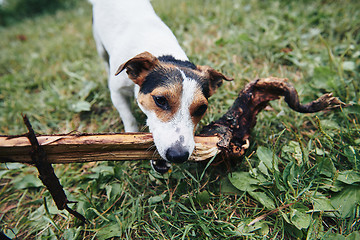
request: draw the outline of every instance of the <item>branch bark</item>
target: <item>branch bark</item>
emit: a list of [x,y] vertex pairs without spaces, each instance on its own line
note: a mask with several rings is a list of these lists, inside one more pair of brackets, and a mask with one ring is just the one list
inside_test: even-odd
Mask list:
[[[245,151],[249,146],[251,130],[256,123],[256,116],[269,102],[283,96],[289,107],[296,111],[304,113],[311,113],[327,109],[342,104],[339,100],[330,94],[326,94],[316,100],[304,105],[300,104],[297,92],[294,87],[287,82],[287,79],[270,77],[256,80],[249,83],[245,87],[239,94],[232,107],[218,120],[211,123],[203,128],[200,135],[195,137],[196,146],[193,154],[190,160],[197,161],[207,160],[213,157],[218,153],[219,158],[226,159],[243,155]],[[86,134],[64,135],[37,136],[37,140],[47,154],[47,161],[50,163],[64,163],[98,161],[119,161],[160,159],[153,142],[152,134],[148,133],[123,133],[121,134]],[[0,136],[0,162],[19,162],[32,164],[33,163],[30,157],[31,145],[25,136]]]
[[[156,151],[151,133],[122,133],[120,134],[89,134],[67,135],[45,135],[36,137],[39,143],[47,154],[47,161],[52,164],[61,163],[87,162],[94,161],[124,161],[139,160],[160,159]],[[13,137],[5,136],[0,136],[0,162],[18,162],[32,164],[33,162],[29,155],[32,146],[26,136],[17,136]],[[200,161],[208,159],[214,156],[218,152],[217,143],[220,139],[215,136],[207,137],[195,137],[196,148],[191,160]]]
[[325,94],[316,100],[306,104],[301,104],[296,90],[292,85],[287,82],[288,80],[284,78],[269,77],[255,80],[246,85],[244,89],[239,94],[231,108],[219,119],[204,127],[201,132],[200,136],[217,136],[221,139],[217,144],[223,155],[225,155],[227,161],[231,163],[231,159],[237,158],[244,154],[249,145],[249,138],[253,127],[255,126],[257,114],[266,107],[269,101],[278,99],[282,96],[285,97],[285,101],[291,109],[298,112],[305,113],[312,113],[344,105],[338,98],[332,96],[332,94]]

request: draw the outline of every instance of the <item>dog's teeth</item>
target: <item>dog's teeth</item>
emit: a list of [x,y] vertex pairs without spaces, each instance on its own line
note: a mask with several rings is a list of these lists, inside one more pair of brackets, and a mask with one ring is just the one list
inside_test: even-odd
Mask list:
[[168,162],[164,160],[150,160],[151,165],[154,171],[159,172],[157,173],[163,174],[168,173],[171,169],[171,163]]

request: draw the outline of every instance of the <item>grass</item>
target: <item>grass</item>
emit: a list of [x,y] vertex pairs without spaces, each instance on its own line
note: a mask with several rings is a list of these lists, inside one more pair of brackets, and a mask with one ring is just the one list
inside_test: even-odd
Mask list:
[[[49,194],[38,179],[34,167],[20,164],[0,164],[0,227],[8,236],[22,239],[269,239],[358,239],[360,234],[360,135],[359,131],[360,99],[359,85],[360,55],[360,3],[356,1],[223,1],[217,0],[185,1],[153,0],[153,4],[158,14],[174,32],[190,59],[197,64],[207,64],[235,78],[234,82],[224,84],[212,98],[209,110],[201,124],[206,124],[222,115],[246,83],[255,78],[271,76],[286,77],[295,85],[303,102],[308,102],[326,92],[332,92],[349,106],[342,109],[313,114],[301,114],[291,111],[282,100],[272,102],[269,108],[260,114],[252,135],[251,147],[231,175],[214,167],[191,163],[175,166],[171,174],[161,176],[153,172],[147,162],[99,163],[56,165],[55,170],[70,200],[78,201],[71,206],[84,214],[90,223],[84,226],[66,212],[57,210]],[[87,2],[80,1],[72,9],[66,8],[19,20],[0,28],[0,134],[22,134],[26,131],[21,118],[21,112],[28,115],[36,131],[41,134],[66,133],[76,130],[82,132],[117,132],[123,129],[117,113],[110,100],[106,82],[106,73],[96,52],[91,30],[91,8]],[[144,122],[144,116],[135,108],[138,120]],[[261,221],[255,219],[268,213]]]

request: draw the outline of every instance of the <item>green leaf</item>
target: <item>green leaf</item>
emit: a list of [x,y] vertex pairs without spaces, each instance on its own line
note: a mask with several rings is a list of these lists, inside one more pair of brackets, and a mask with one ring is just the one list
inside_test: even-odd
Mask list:
[[360,183],[360,173],[352,170],[347,170],[349,171],[344,171],[339,173],[337,178],[336,180],[340,181],[346,184]]
[[160,194],[162,195],[154,196],[150,197],[148,200],[149,205],[155,204],[160,202],[164,200],[167,195],[168,194]]
[[9,170],[1,170],[0,173],[0,179],[4,176],[9,173]]
[[112,166],[108,166],[104,164],[99,164],[98,166],[91,168],[91,172],[97,173],[101,174],[105,176],[109,175],[113,176],[114,174],[114,168]]
[[209,237],[210,237],[211,239],[212,235],[209,229],[204,223],[200,223],[200,226],[205,234]]
[[284,212],[280,211],[281,214],[283,218],[287,223],[291,224],[290,220],[286,214]]
[[312,86],[317,89],[325,89],[329,88],[329,82],[336,76],[336,72],[329,67],[326,67],[322,66],[320,67],[316,67],[314,70],[313,78],[312,79],[313,81]]
[[99,240],[104,240],[109,239],[113,237],[121,237],[122,234],[121,231],[120,227],[116,224],[114,224],[105,227],[99,230],[96,235]]
[[78,237],[80,233],[83,229],[82,225],[77,228],[69,228],[64,231],[64,235],[63,236],[64,240],[69,240],[78,239]]
[[317,147],[315,147],[315,154],[319,156],[325,156],[325,155],[329,153],[324,150]]
[[[274,153],[269,149],[265,147],[261,146],[257,149],[257,155],[260,161],[262,161],[270,172],[273,172],[275,168],[275,171],[279,171],[278,166],[278,164],[279,160],[277,156],[272,154]],[[273,155],[274,156],[274,160],[273,157]]]
[[106,185],[106,187],[105,187],[108,200],[111,200],[115,198],[119,195],[120,195],[122,189],[122,185],[118,183],[113,183],[110,185]]
[[350,217],[352,213],[354,213],[357,204],[360,204],[360,186],[356,185],[351,185],[347,186],[341,191],[335,194],[331,199],[331,203],[340,213],[340,217],[345,218]]
[[310,224],[311,220],[311,218],[310,214],[307,214],[304,208],[291,208],[290,213],[290,218],[291,222],[295,227],[299,229],[299,230],[308,228]]
[[221,188],[221,193],[226,194],[235,195],[239,195],[243,193],[233,185],[230,181],[228,177],[223,177],[220,182]]
[[95,89],[98,85],[98,84],[92,81],[86,81],[83,86],[78,93],[78,96],[82,99],[80,100],[85,100],[89,95],[91,91]]
[[325,191],[330,190],[333,192],[339,192],[344,189],[344,184],[340,184],[342,183],[338,181],[333,181],[332,179],[328,178],[320,178],[320,183],[319,187],[322,189],[327,190]]
[[321,238],[324,234],[324,229],[323,225],[322,218],[315,215],[312,215],[312,220],[308,229],[307,230],[307,234],[306,239],[308,240],[317,239],[321,239]]
[[240,42],[252,42],[252,40],[250,36],[246,33],[241,33],[240,35],[239,33],[237,40]]
[[261,161],[260,162],[257,168],[258,168],[260,172],[264,174],[265,176],[270,177],[268,170],[264,163]]
[[229,179],[230,181],[233,185],[235,187],[241,191],[247,192],[247,193],[261,204],[268,209],[274,209],[275,207],[274,201],[264,192],[262,191],[256,191],[262,188],[259,187],[260,181],[256,179],[249,174],[251,173],[245,172],[235,172],[230,174],[229,175]]
[[90,111],[91,107],[91,103],[88,102],[83,100],[81,100],[77,102],[72,104],[70,107],[70,109],[74,112],[78,113],[86,111]]
[[16,163],[8,162],[10,163],[2,164],[0,165],[8,170],[16,169],[20,169],[26,167],[27,165],[20,163]]
[[331,203],[330,199],[324,197],[320,198],[322,197],[315,198],[317,197],[313,197],[312,200],[313,206],[313,210],[314,212],[319,211],[319,212],[330,211],[334,211],[335,209]]
[[[241,222],[237,224],[236,233],[236,235],[240,237],[241,236],[243,237],[248,236],[252,236],[256,233],[257,235],[266,236],[269,232],[269,227],[267,223],[260,221],[261,222],[256,222],[256,223],[250,226],[248,226],[245,222]],[[241,239],[243,239],[242,237]]]
[[269,233],[270,229],[267,223],[261,222],[259,222],[254,225],[260,227],[259,231],[258,229],[257,231],[260,235],[261,236],[265,236]]
[[350,105],[343,109],[344,113],[349,114],[355,114],[360,115],[360,104],[354,104]]
[[291,155],[293,159],[295,159],[298,165],[302,164],[303,160],[303,156],[299,142],[294,141],[290,141],[288,145],[285,145],[282,149],[282,151],[287,153]]
[[233,186],[242,191],[254,191],[259,188],[257,186],[259,183],[259,181],[251,176],[250,173],[246,172],[233,172],[235,173],[230,173],[228,177]]
[[294,170],[294,162],[292,161],[288,163],[285,168],[283,172],[283,181],[287,183],[288,181],[290,185],[291,184],[292,184],[294,179],[295,179],[296,175],[295,177]]
[[340,129],[340,127],[338,123],[334,121],[326,119],[322,120],[320,122],[321,127],[325,129],[331,129],[335,130]]
[[354,232],[347,236],[346,239],[347,240],[359,240],[360,238],[360,231],[354,231]]
[[275,204],[273,200],[264,192],[260,192],[260,191],[255,192],[249,191],[248,194],[256,200],[265,207],[270,210],[275,208]]
[[264,236],[268,234],[270,229],[267,223],[262,221],[260,221],[250,226],[245,225],[244,228],[244,230],[248,233],[256,232],[258,234],[262,236]]
[[323,158],[319,165],[320,174],[325,175],[327,177],[332,177],[336,171],[336,169],[331,159],[326,157],[324,158]]
[[16,177],[12,182],[17,189],[35,188],[43,186],[42,182],[41,181],[37,176],[31,174],[27,174],[22,177]]
[[75,234],[75,229],[73,228],[69,228],[65,230],[63,234],[63,239],[68,240],[74,239],[74,237],[76,233]]
[[354,71],[356,69],[356,65],[355,62],[351,61],[344,61],[342,64],[342,66],[343,70],[348,71]]
[[344,240],[348,239],[344,236],[340,234],[334,233],[330,233],[325,235],[326,239],[337,240]]
[[206,205],[207,204],[210,202],[210,196],[208,191],[205,190],[203,191],[196,196],[196,201],[200,204]]
[[17,229],[12,228],[10,229],[4,229],[4,232],[7,237],[11,239],[17,239],[17,236],[16,235],[18,231]]
[[[357,155],[356,151],[353,146],[348,146],[344,148],[344,154],[348,159],[348,161],[354,164],[356,164],[357,159],[360,159],[359,157],[360,151]],[[358,140],[360,140],[359,138]]]

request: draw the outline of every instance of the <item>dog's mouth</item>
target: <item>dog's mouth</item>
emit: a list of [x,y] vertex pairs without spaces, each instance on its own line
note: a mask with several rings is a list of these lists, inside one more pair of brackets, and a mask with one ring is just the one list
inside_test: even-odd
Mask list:
[[161,174],[165,174],[165,173],[169,172],[169,171],[171,168],[171,163],[165,160],[161,159],[162,160],[151,160],[150,162],[153,169],[157,172]]

